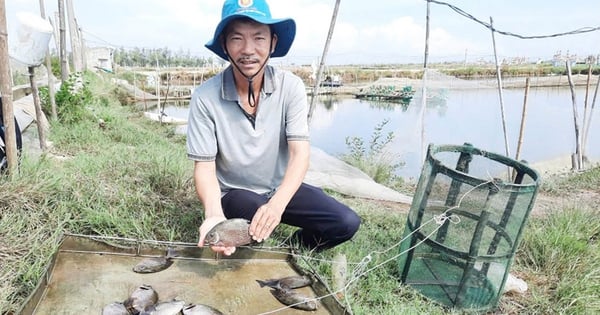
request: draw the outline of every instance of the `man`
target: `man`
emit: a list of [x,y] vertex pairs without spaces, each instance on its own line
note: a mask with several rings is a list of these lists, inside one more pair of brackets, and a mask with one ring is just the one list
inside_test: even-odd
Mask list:
[[[300,78],[287,71],[283,71],[267,65],[270,57],[280,57],[287,54],[295,37],[295,22],[291,19],[272,19],[266,0],[226,0],[223,6],[221,22],[217,26],[213,39],[206,44],[207,48],[230,63],[229,67],[197,88],[191,98],[187,141],[188,157],[195,161],[194,176],[197,193],[204,207],[205,218],[200,228],[199,246],[203,246],[206,233],[218,223],[229,218],[245,218],[251,221],[249,230],[254,240],[260,242],[268,238],[280,222],[301,228],[292,237],[303,247],[317,251],[332,247],[350,239],[358,229],[361,220],[354,211],[324,193],[321,189],[302,183],[308,167],[310,150],[305,87]],[[236,248],[212,246],[213,251],[231,255]]]

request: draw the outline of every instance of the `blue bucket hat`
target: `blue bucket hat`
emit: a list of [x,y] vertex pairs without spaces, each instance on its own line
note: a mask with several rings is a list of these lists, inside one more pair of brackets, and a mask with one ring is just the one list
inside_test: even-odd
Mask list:
[[281,57],[286,55],[290,48],[295,37],[296,27],[294,20],[290,18],[278,19],[272,18],[268,4],[265,0],[226,0],[223,6],[221,20],[215,31],[213,39],[206,43],[204,46],[213,52],[223,59],[227,60],[228,58],[219,40],[221,34],[229,22],[240,17],[247,17],[259,23],[270,25],[273,33],[277,35],[279,41],[270,57]]

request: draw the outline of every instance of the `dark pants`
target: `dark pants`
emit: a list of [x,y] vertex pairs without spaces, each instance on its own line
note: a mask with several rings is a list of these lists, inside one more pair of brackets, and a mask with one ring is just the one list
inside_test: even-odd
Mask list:
[[[283,223],[301,228],[293,236],[294,241],[298,241],[300,245],[309,249],[321,250],[331,248],[352,238],[358,229],[361,221],[359,216],[350,208],[327,195],[319,188],[303,183],[300,187],[287,206],[282,216],[281,222]],[[229,218],[243,218],[251,220],[258,208],[268,202],[268,197],[247,190],[237,189],[230,191],[222,197],[221,201],[225,216]]]

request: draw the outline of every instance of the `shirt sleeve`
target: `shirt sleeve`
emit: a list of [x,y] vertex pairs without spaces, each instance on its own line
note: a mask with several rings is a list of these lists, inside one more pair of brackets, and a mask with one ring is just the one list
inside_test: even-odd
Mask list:
[[308,105],[305,86],[301,79],[292,74],[288,74],[293,78],[288,86],[289,92],[289,102],[287,102],[286,116],[286,135],[288,141],[309,141],[308,114]]
[[215,129],[215,122],[208,108],[206,99],[201,96],[204,89],[200,86],[193,94],[191,98],[188,118],[187,139],[186,143],[187,147],[187,154],[189,159],[197,161],[211,161],[215,160],[217,152],[217,145]]

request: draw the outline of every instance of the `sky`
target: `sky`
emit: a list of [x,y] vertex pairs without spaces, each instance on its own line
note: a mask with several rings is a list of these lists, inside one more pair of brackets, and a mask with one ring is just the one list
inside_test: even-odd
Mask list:
[[[86,42],[95,46],[109,45],[118,48],[168,48],[172,51],[190,52],[194,55],[218,58],[203,46],[210,39],[220,19],[222,0],[72,0],[76,17]],[[427,0],[341,0],[335,28],[326,61],[328,65],[355,64],[424,63]],[[486,24],[492,17],[494,29],[524,36],[549,35],[568,32],[584,28],[600,28],[600,0],[446,0],[441,2],[449,3]],[[494,48],[490,29],[457,13],[447,6],[431,2],[430,7],[429,62],[454,61],[471,63],[494,60]],[[269,0],[273,18],[291,17],[297,22],[296,40],[287,56],[271,60],[283,64],[314,64],[322,55],[336,0]],[[521,39],[495,33],[496,49],[500,60],[523,58],[530,61],[549,60],[558,52],[582,57],[600,55],[600,30],[589,33],[540,39]],[[19,10],[40,14],[39,0],[5,0],[10,45],[11,33],[19,28],[15,15]],[[57,0],[45,0],[45,9],[47,17],[54,17],[57,10]]]

